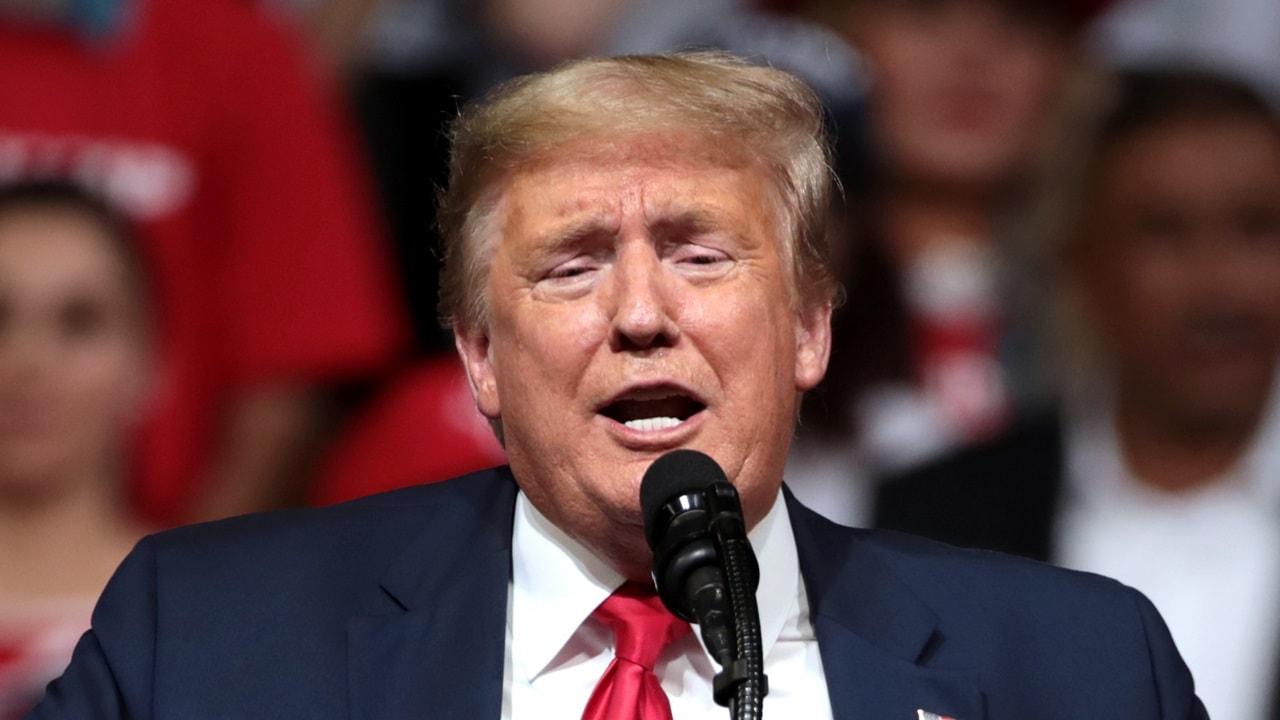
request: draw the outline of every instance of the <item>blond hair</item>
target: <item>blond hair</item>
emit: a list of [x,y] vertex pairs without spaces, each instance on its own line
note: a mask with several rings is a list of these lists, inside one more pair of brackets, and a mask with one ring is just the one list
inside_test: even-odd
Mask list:
[[699,52],[667,55],[593,58],[568,63],[548,72],[525,76],[507,82],[461,114],[451,127],[452,146],[448,187],[440,194],[438,217],[444,248],[440,304],[441,317],[446,326],[484,327],[488,319],[484,287],[487,276],[494,217],[504,178],[514,171],[554,159],[556,151],[573,142],[613,142],[634,136],[686,131],[708,139],[726,164],[754,160],[768,172],[774,192],[784,260],[790,268],[793,301],[800,308],[834,302],[838,286],[830,267],[826,234],[832,189],[831,150],[821,105],[810,88],[795,76],[771,68],[755,66],[727,53]]

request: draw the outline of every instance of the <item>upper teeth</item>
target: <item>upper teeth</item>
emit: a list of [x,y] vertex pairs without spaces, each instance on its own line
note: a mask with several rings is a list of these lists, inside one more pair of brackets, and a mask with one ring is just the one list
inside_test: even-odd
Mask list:
[[629,420],[623,424],[629,428],[642,431],[653,431],[675,427],[682,422],[680,419],[672,417],[656,417],[654,418],[645,418]]

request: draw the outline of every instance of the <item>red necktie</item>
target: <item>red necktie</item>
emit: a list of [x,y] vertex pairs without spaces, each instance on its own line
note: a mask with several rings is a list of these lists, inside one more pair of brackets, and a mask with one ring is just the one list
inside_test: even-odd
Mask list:
[[615,635],[615,656],[598,682],[586,706],[582,720],[671,720],[672,716],[668,699],[653,671],[654,665],[665,646],[690,632],[690,626],[667,611],[653,591],[634,583],[625,583],[596,609],[592,616],[612,628]]

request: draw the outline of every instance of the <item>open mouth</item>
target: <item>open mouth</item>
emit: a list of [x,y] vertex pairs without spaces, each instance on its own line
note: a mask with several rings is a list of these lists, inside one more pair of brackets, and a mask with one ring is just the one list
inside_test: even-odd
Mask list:
[[678,390],[664,389],[630,393],[615,400],[600,410],[602,414],[634,430],[649,432],[676,427],[704,409],[705,405],[695,398]]

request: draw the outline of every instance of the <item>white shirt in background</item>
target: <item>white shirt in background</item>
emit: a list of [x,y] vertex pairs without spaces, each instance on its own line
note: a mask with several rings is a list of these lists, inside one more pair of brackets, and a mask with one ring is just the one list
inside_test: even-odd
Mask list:
[[1212,717],[1239,720],[1264,720],[1273,698],[1280,645],[1280,401],[1273,400],[1268,417],[1245,458],[1217,482],[1191,492],[1169,493],[1141,484],[1127,469],[1115,430],[1114,414],[1104,401],[1068,413],[1066,495],[1056,530],[1057,564],[1111,576],[1145,593],[1161,612],[1196,681],[1197,691]]

